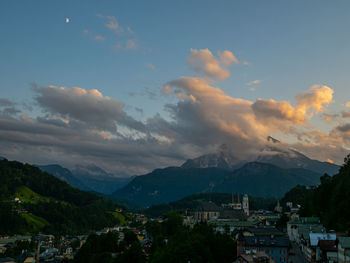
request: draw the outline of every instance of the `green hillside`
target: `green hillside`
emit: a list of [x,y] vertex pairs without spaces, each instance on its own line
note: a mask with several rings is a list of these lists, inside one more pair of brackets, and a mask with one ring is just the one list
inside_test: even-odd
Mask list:
[[0,233],[5,234],[41,232],[56,234],[54,233],[81,233],[89,230],[100,229],[106,226],[111,226],[123,221],[123,218],[114,216],[112,213],[116,208],[113,203],[93,194],[73,188],[66,183],[42,171],[38,168],[30,165],[14,161],[5,160],[0,160]]

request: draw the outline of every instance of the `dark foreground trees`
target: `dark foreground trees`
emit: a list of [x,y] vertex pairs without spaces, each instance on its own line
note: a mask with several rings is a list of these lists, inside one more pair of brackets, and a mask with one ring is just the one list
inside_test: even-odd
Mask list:
[[153,241],[152,249],[149,261],[153,263],[164,262],[172,263],[179,262],[189,262],[193,263],[200,262],[233,262],[236,257],[236,244],[229,235],[223,234],[215,233],[214,229],[209,225],[205,223],[197,224],[192,229],[182,225],[182,218],[178,215],[172,213],[167,215],[167,220],[161,224],[157,222],[150,222],[147,226],[148,232],[151,234]]
[[110,233],[103,235],[90,235],[87,241],[77,254],[75,258],[75,263],[95,263],[99,262],[112,263],[124,263],[128,262],[139,263],[149,262],[156,263],[165,262],[169,263],[186,262],[196,263],[215,262],[225,263],[234,261],[236,257],[236,244],[231,237],[225,234],[216,233],[210,225],[204,223],[195,225],[192,229],[183,225],[183,221],[181,216],[174,213],[170,213],[164,222],[160,223],[155,221],[150,221],[146,226],[146,230],[152,241],[152,246],[149,248],[146,246],[142,248],[134,233],[129,231],[124,233],[125,239],[118,244],[118,233]]

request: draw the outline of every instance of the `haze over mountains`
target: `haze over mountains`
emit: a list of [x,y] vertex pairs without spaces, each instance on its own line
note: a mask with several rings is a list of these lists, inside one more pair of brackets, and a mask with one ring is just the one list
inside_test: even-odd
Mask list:
[[243,160],[238,157],[239,153],[230,148],[226,145],[222,145],[216,153],[206,154],[186,161],[179,167],[170,167],[162,169],[156,169],[148,174],[131,177],[117,177],[96,166],[86,166],[78,165],[71,171],[57,164],[49,165],[37,165],[42,170],[47,172],[81,190],[90,191],[111,195],[116,199],[128,200],[140,206],[147,206],[177,200],[188,195],[199,193],[219,192],[223,193],[238,192],[245,193],[259,197],[280,197],[287,191],[298,184],[305,185],[314,185],[319,183],[319,178],[325,173],[332,175],[338,172],[339,166],[331,163],[314,160],[299,152],[284,145],[272,137],[268,137],[266,145],[263,149],[248,160]]
[[301,153],[284,145],[279,141],[271,136],[267,137],[267,142],[264,148],[259,152],[249,157],[248,160],[242,160],[238,158],[240,152],[235,152],[226,145],[225,144],[221,145],[217,153],[208,154],[192,159],[187,160],[181,167],[184,168],[199,168],[216,167],[224,169],[234,169],[242,167],[245,163],[254,161],[259,162],[273,164],[282,168],[304,168],[321,174],[326,173],[332,175],[338,172],[339,166],[328,162],[321,162],[317,160],[313,160]]
[[125,185],[133,179],[133,177],[117,177],[112,175],[108,173],[102,169],[96,166],[89,166],[85,167],[81,166],[77,166],[74,170],[71,171],[68,169],[56,164],[51,165],[35,165],[42,170],[68,183],[72,186],[79,189],[87,191],[92,191],[101,193],[106,194],[110,194],[117,190]]

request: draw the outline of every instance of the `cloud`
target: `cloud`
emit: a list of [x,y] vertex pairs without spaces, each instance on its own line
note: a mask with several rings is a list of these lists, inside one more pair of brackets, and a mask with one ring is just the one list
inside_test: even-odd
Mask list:
[[127,40],[126,45],[126,50],[137,50],[138,48],[138,46],[136,40],[132,39],[128,39],[130,40]]
[[5,98],[0,98],[0,107],[5,107],[14,106],[15,104],[15,103]]
[[0,98],[0,113],[4,114],[5,115],[15,115],[21,112],[22,111],[18,109],[16,103],[9,100],[5,98]]
[[333,96],[333,90],[326,86],[317,85],[313,85],[309,90],[303,93],[296,95],[296,104],[297,105],[293,106],[287,101],[278,102],[272,99],[267,100],[265,99],[258,99],[252,106],[253,110],[258,118],[263,121],[265,121],[270,125],[277,127],[286,128],[282,123],[288,122],[295,125],[305,125],[308,120],[312,118],[314,114],[324,111],[327,106],[332,102]]
[[[197,145],[205,145],[209,147],[215,147],[217,143],[229,142],[237,147],[240,146],[254,144],[262,138],[266,138],[268,131],[260,123],[255,120],[255,115],[251,108],[252,102],[245,100],[231,97],[218,88],[210,86],[207,81],[201,78],[197,78],[181,77],[183,78],[171,81],[164,86],[163,91],[172,92],[178,96],[180,94],[181,100],[176,104],[170,104],[165,108],[170,112],[174,122],[172,125],[174,140]],[[167,128],[165,133],[169,133]]]
[[100,41],[104,41],[105,39],[106,38],[100,35],[96,35],[95,38],[95,40]]
[[154,71],[155,69],[156,71],[156,67],[151,63],[146,63],[146,65],[145,63],[146,67]]
[[311,87],[307,92],[297,95],[296,98],[297,105],[296,106],[299,110],[304,112],[305,113],[310,112],[311,116],[315,113],[320,113],[318,112],[324,111],[325,107],[329,105],[332,102],[333,98],[333,93],[334,93],[333,89],[329,88],[329,87],[316,84]]
[[263,80],[252,80],[254,81],[247,82],[245,85],[249,86],[256,85],[260,84],[262,81]]
[[305,123],[306,118],[303,112],[299,111],[288,102],[286,101],[278,102],[272,99],[267,100],[265,99],[258,99],[252,106],[253,110],[258,118],[261,120],[273,122],[277,124],[281,121],[288,121],[292,123],[297,125],[301,125]]
[[46,87],[40,87],[36,86],[33,90],[37,93],[35,98],[38,104],[47,112],[53,114],[60,114],[63,118],[67,118],[82,122],[92,127],[112,132],[116,132],[117,128],[117,124],[122,125],[128,128],[145,131],[142,124],[133,119],[124,112],[124,103],[112,98],[103,95],[96,89],[90,90],[86,90],[78,87],[70,88],[52,86]]
[[350,135],[350,123],[346,123],[348,124],[343,124],[336,127],[335,129],[343,133],[349,133]]
[[342,117],[345,118],[350,118],[350,111],[343,111],[345,110],[341,111]]
[[124,30],[122,26],[121,27],[116,18],[117,17],[111,16],[106,16],[101,14],[97,14],[96,16],[107,21],[107,23],[105,25],[107,28],[113,31],[118,34],[120,34],[124,32]]
[[[228,64],[235,63],[230,55],[223,55],[225,51],[214,57],[210,51],[206,50],[191,50],[190,62],[205,77],[182,77],[166,82],[162,89],[162,94],[167,95],[162,115],[158,113],[151,116],[144,116],[143,109],[132,106],[126,107],[122,101],[102,94],[102,88],[87,90],[79,87],[33,86],[34,97],[33,112],[6,114],[2,109],[18,106],[6,99],[0,99],[0,148],[4,150],[1,154],[7,157],[34,163],[60,163],[69,167],[81,162],[88,164],[96,164],[107,170],[120,174],[134,175],[144,173],[156,168],[180,164],[186,159],[214,151],[224,143],[243,160],[250,160],[266,146],[266,136],[277,135],[279,139],[295,140],[286,145],[321,160],[333,160],[338,163],[343,158],[350,145],[350,127],[341,117],[333,120],[339,122],[327,132],[315,130],[310,121],[316,114],[333,117],[328,112],[328,107],[333,101],[333,89],[322,85],[314,85],[306,91],[295,96],[295,103],[285,100],[280,101],[269,98],[259,98],[254,101],[236,97],[228,94],[214,84],[213,79],[217,79]],[[152,99],[158,95],[158,91],[146,87],[140,94]],[[211,64],[218,67],[213,72]],[[228,58],[225,63],[223,57]]]
[[218,56],[220,57],[222,64],[226,66],[227,67],[231,65],[232,63],[239,64],[239,62],[238,60],[231,51],[226,50],[222,52],[220,51],[218,51]]
[[333,114],[323,113],[323,117],[324,119],[327,123],[334,122],[338,121],[339,119],[339,115],[337,114]]
[[230,72],[225,68],[233,62],[238,63],[238,61],[230,51],[219,52],[219,55],[222,61],[220,61],[213,55],[209,49],[200,49],[202,50],[191,49],[191,55],[187,59],[187,63],[197,72],[204,74],[204,75],[217,80],[221,80],[221,81],[226,79],[230,76]]
[[122,45],[119,43],[115,44],[113,47],[112,45],[112,49],[114,52],[118,52],[122,49]]

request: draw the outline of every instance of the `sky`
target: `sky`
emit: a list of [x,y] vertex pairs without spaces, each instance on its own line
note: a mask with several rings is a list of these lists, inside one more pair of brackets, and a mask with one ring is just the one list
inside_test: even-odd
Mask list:
[[242,160],[249,158],[265,147],[267,136],[272,136],[312,158],[341,164],[350,147],[350,67],[349,1],[263,1],[259,0],[211,1],[113,1],[109,0],[93,1],[29,1],[1,0],[0,5],[0,131],[0,155],[10,159],[39,164],[58,163],[69,168],[79,165],[97,165],[119,176],[141,174],[156,168],[179,165],[189,158],[216,151],[220,145],[227,144],[234,154]]

